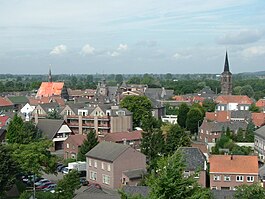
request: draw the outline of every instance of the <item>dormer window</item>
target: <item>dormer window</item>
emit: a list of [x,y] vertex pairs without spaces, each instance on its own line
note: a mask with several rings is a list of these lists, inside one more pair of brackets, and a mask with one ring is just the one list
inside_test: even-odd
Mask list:
[[125,116],[125,111],[120,110],[115,113],[119,116]]

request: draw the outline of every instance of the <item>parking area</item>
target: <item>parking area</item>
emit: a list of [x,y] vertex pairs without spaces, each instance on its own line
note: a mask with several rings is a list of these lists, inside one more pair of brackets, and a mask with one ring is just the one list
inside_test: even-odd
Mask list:
[[60,172],[59,171],[57,175],[51,174],[43,174],[42,177],[51,181],[51,182],[58,183],[59,180],[63,179],[63,174]]

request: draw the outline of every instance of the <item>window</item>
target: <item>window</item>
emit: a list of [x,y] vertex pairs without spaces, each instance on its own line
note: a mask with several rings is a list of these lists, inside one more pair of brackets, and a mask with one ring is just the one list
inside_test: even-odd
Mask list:
[[94,163],[94,167],[97,168],[97,161],[95,159]]
[[217,188],[218,187],[214,186],[210,188],[213,190],[217,190]]
[[214,179],[213,177],[214,181],[220,181],[221,180],[221,176],[217,175],[214,175]]
[[75,146],[73,144],[72,149],[75,150]]
[[247,182],[254,182],[254,176],[247,176]]
[[69,143],[67,143],[66,146],[66,148],[69,148]]
[[97,179],[97,173],[93,171],[90,171],[90,179],[96,181]]
[[108,184],[109,186],[110,182],[110,176],[102,174],[104,175],[102,175],[103,177],[103,182],[104,184]]
[[101,165],[102,166],[102,170],[105,170],[105,166],[103,161]]
[[243,182],[244,179],[243,176],[236,176],[236,181],[239,182]]
[[76,159],[76,154],[72,153],[71,156],[72,159]]
[[90,158],[88,161],[89,163],[90,168],[92,166],[92,162]]
[[224,181],[231,181],[231,177],[229,176],[224,176]]
[[107,167],[107,171],[110,171],[111,169],[110,164],[108,164]]

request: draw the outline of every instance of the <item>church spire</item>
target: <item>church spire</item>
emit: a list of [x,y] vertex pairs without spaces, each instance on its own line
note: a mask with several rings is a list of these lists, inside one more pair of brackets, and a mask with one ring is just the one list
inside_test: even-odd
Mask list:
[[225,62],[224,67],[224,73],[226,71],[230,72],[229,69],[229,65],[227,52],[226,50]]
[[51,82],[52,82],[51,68],[51,65],[50,65],[48,77],[48,81]]

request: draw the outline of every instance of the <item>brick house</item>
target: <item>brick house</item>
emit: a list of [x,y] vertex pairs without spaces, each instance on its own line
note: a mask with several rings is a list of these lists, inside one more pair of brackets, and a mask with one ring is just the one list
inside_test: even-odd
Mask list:
[[254,102],[247,96],[245,95],[219,95],[215,100],[216,104],[217,102],[216,109],[218,111],[224,111],[241,110],[249,110],[250,105]]
[[143,180],[146,173],[146,170],[144,169],[133,169],[135,170],[130,170],[122,172],[122,183],[123,185],[136,186]]
[[87,159],[87,180],[91,183],[97,183],[106,188],[115,189],[120,188],[122,184],[122,172],[126,171],[138,169],[146,169],[146,156],[131,147],[127,145],[120,144],[109,142],[101,142],[86,154]]
[[250,185],[259,181],[258,172],[258,156],[230,155],[213,155],[209,157],[210,169],[210,185],[211,189],[222,190],[234,190],[238,186],[243,185],[241,184],[246,184]]
[[75,135],[71,135],[65,140],[63,145],[64,151],[64,159],[72,158],[75,159],[77,158],[77,155],[79,151],[79,147],[83,144],[84,140],[88,137],[85,135],[81,134],[77,134]]
[[201,153],[200,149],[193,147],[183,147],[179,148],[180,151],[183,155],[185,167],[184,176],[187,177],[194,175],[194,178],[196,178],[198,182],[202,187],[206,187],[206,175],[207,165],[206,158],[202,152]]

